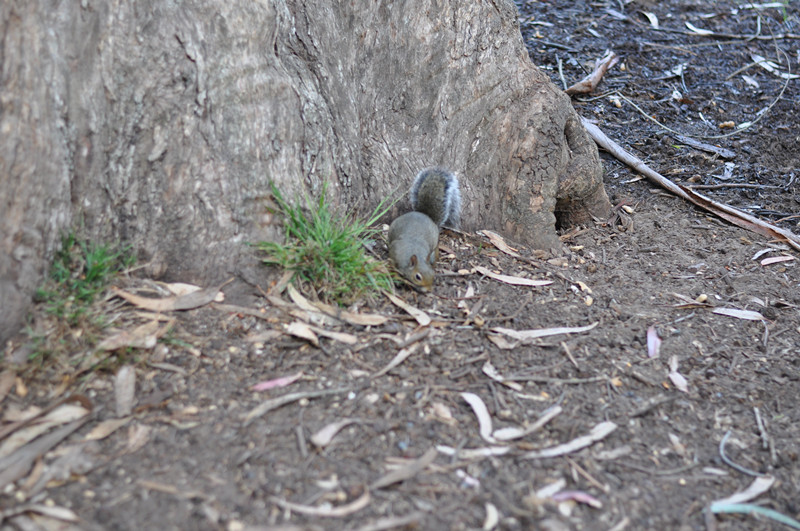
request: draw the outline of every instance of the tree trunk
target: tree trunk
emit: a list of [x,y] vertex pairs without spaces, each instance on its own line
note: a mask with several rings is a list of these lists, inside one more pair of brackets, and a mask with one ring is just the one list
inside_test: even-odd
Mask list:
[[405,191],[419,168],[434,165],[447,166],[463,176],[464,229],[490,228],[537,247],[557,247],[555,211],[563,211],[568,222],[608,212],[597,150],[580,125],[568,99],[528,60],[511,1],[401,0],[393,2],[318,0],[200,0],[177,2],[162,0],[83,1],[3,0],[2,5],[0,93],[0,228],[0,338],[6,340],[17,329],[34,289],[40,284],[63,232],[77,227],[87,239],[130,242],[153,276],[210,282],[229,276],[250,253],[244,242],[273,239],[279,234],[264,202],[272,179],[288,198],[304,191],[316,195],[326,181],[334,204],[368,212],[385,196]]

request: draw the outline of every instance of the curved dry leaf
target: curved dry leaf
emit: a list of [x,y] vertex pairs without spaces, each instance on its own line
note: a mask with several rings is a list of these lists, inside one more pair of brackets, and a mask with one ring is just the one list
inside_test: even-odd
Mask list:
[[430,315],[407,303],[398,297],[388,292],[384,292],[387,298],[393,303],[408,313],[417,321],[420,326],[426,326],[430,324],[431,320]]
[[779,256],[769,257],[761,260],[760,264],[763,266],[771,265],[777,263],[779,263],[796,260],[794,256],[784,255]]
[[536,280],[520,277],[499,274],[495,273],[484,267],[480,266],[475,266],[475,270],[481,274],[510,285],[515,285],[535,287],[549,285],[554,282],[550,280]]
[[758,312],[754,311],[743,310],[732,308],[716,308],[711,312],[715,314],[723,315],[745,320],[760,321],[766,320],[764,316]]
[[316,446],[320,448],[327,446],[340,431],[350,425],[359,422],[357,419],[345,419],[340,421],[331,423],[321,429],[311,436],[310,441]]
[[120,368],[115,377],[115,395],[116,411],[117,417],[124,417],[130,415],[133,409],[133,403],[135,396],[136,375],[135,370],[132,366],[127,365]]
[[499,374],[497,370],[490,361],[486,361],[482,367],[482,371],[489,377],[494,380],[516,391],[520,391],[523,389],[522,385],[517,382],[506,380],[506,378]]
[[579,327],[561,327],[541,329],[523,330],[517,330],[500,327],[495,327],[490,330],[521,341],[562,334],[568,334],[579,333],[591,330],[597,326],[600,322],[595,322],[590,325]]
[[479,396],[473,393],[464,392],[459,395],[471,406],[476,416],[479,423],[479,432],[481,437],[488,442],[496,442],[492,435],[492,419],[484,402]]
[[270,380],[260,382],[250,387],[250,390],[255,391],[265,391],[270,389],[284,387],[298,380],[303,376],[303,372],[301,371],[291,375],[277,378]]
[[400,364],[404,361],[419,348],[420,343],[415,343],[408,347],[401,349],[389,363],[383,368],[372,375],[371,378],[376,378],[385,374]]
[[289,334],[308,341],[318,348],[319,342],[317,335],[312,330],[309,325],[300,321],[295,321],[288,325],[284,325],[285,331]]
[[688,22],[685,22],[686,27],[695,34],[705,36],[714,35],[714,32],[709,30],[698,28],[687,21]]
[[505,241],[503,237],[496,233],[492,231],[484,229],[479,232],[489,239],[490,243],[491,243],[499,250],[503,252],[512,257],[519,258],[520,256],[515,249],[509,246]]
[[468,449],[458,449],[443,445],[437,445],[436,450],[440,453],[450,456],[454,456],[457,455],[459,459],[472,459],[503,455],[509,452],[512,448],[509,446],[497,446]]
[[748,488],[723,499],[715,500],[711,505],[724,504],[730,504],[741,503],[749,501],[769,490],[776,480],[773,476],[760,476],[755,479]]
[[670,371],[668,375],[670,380],[676,388],[683,392],[688,393],[688,382],[685,377],[678,372],[678,361],[677,356],[672,356],[670,359]]
[[437,454],[436,448],[431,448],[419,458],[412,461],[399,468],[396,469],[376,480],[370,487],[372,489],[378,489],[412,478],[421,472],[434,461]]
[[557,405],[546,410],[540,418],[530,426],[526,427],[514,427],[498,429],[491,435],[499,441],[508,441],[524,437],[541,429],[544,425],[562,412],[562,407]]
[[498,510],[494,504],[487,502],[485,505],[486,516],[482,528],[485,531],[490,531],[494,529],[499,523],[500,519]]
[[325,517],[340,518],[348,516],[363,509],[371,502],[370,490],[366,490],[363,495],[351,503],[336,507],[315,506],[303,505],[290,502],[274,497],[270,497],[270,500],[281,507],[301,514],[319,517]]
[[652,12],[640,11],[645,17],[647,17],[652,28],[657,29],[659,28],[659,22],[657,16],[653,13]]
[[573,501],[586,504],[594,508],[602,508],[602,504],[599,499],[583,491],[571,490],[567,490],[563,491],[560,491],[550,497],[554,502]]
[[106,420],[97,425],[84,437],[84,441],[92,441],[104,439],[129,422],[133,418],[130,416],[126,417]]
[[658,357],[660,352],[660,347],[662,342],[654,325],[651,325],[647,331],[647,340],[648,358],[654,358]]
[[559,456],[574,452],[589,446],[606,437],[616,429],[617,425],[613,422],[609,421],[605,421],[594,426],[588,435],[578,437],[567,443],[544,449],[530,452],[521,457],[529,459],[538,458],[546,458]]

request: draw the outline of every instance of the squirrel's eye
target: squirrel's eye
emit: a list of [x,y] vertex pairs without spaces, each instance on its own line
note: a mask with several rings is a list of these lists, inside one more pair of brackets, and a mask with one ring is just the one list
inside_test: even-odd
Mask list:
[[421,274],[417,272],[415,275],[415,280],[418,282],[422,282],[423,279]]

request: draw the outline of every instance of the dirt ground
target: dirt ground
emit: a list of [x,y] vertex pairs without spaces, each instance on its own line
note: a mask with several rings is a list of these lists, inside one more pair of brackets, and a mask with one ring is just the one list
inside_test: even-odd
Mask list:
[[[321,329],[350,335],[319,338],[319,346],[280,331],[302,311],[284,293],[285,308],[270,303],[248,284],[226,290],[226,304],[178,313],[169,341],[129,357],[137,377],[132,412],[108,435],[86,443],[85,434],[115,418],[119,382],[111,371],[98,370],[72,383],[68,391],[85,395],[94,406],[88,422],[33,466],[33,472],[0,494],[4,529],[57,528],[45,509],[70,508],[82,529],[471,529],[758,530],[790,528],[757,515],[709,514],[708,505],[748,488],[759,476],[770,488],[749,502],[800,519],[800,268],[796,260],[761,263],[767,258],[799,255],[785,245],[729,224],[668,194],[604,153],[606,189],[617,208],[615,218],[563,231],[564,255],[543,257],[519,247],[522,260],[503,253],[483,239],[446,233],[435,294],[422,295],[400,288],[398,295],[434,319],[427,329],[386,299],[364,302],[357,311],[391,317],[386,323],[367,327],[316,322]],[[729,1],[599,2],[554,0],[519,4],[521,27],[532,58],[558,84],[578,82],[607,48],[621,56],[594,94],[573,99],[579,114],[595,122],[614,140],[669,178],[796,233],[800,232],[800,80],[782,78],[779,73],[800,72],[799,4],[755,9]],[[57,375],[29,382],[25,398],[11,390],[2,405],[2,413],[53,403]],[[523,330],[591,326],[589,330],[523,340],[496,332],[497,328]],[[678,132],[731,151],[730,158],[689,147],[650,118]],[[476,266],[507,275],[553,281],[547,286],[513,286],[477,272]],[[258,382],[301,375],[286,386],[263,391],[250,390]],[[473,409],[476,396],[484,403],[494,428],[481,426]],[[529,426],[531,432],[506,443],[497,429]],[[723,308],[758,312],[764,319],[748,320],[716,312]],[[723,123],[754,123],[731,137],[708,138],[733,131]],[[661,340],[659,355],[647,347],[650,327]],[[279,274],[262,270],[259,282],[266,290]],[[349,420],[328,442],[323,428]],[[757,55],[775,63],[775,73],[754,63]],[[386,370],[398,352],[409,357]],[[718,35],[699,35],[689,25]]]

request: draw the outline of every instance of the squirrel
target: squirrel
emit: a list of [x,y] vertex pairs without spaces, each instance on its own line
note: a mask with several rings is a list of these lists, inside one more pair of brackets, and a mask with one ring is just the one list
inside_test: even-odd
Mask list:
[[429,168],[421,171],[416,177],[410,189],[411,203],[414,211],[401,215],[391,223],[388,234],[389,256],[396,269],[419,290],[426,291],[432,287],[434,279],[434,266],[438,258],[438,249],[439,227],[446,226],[459,229],[460,221],[461,199],[458,179],[454,173],[440,168]]

